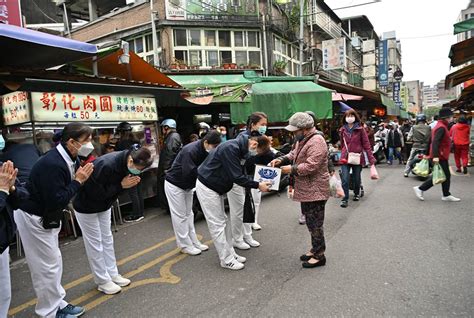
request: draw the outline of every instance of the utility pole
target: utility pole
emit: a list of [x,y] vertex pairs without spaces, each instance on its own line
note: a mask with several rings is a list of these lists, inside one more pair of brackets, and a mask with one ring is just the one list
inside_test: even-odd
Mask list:
[[158,66],[158,51],[157,53],[158,45],[157,32],[156,28],[155,19],[155,13],[153,9],[153,1],[155,0],[150,0],[151,21],[152,30],[153,58],[154,61],[153,64],[155,67]]
[[304,56],[303,52],[304,44],[304,4],[305,0],[300,0],[300,20],[299,45],[299,62],[300,60],[298,76],[303,76],[303,62]]

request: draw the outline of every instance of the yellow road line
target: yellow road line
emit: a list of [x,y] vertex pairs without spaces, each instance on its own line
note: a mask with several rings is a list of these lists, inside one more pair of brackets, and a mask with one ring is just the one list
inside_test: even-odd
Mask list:
[[[181,278],[173,274],[171,271],[172,266],[187,257],[189,255],[183,254],[179,255],[168,261],[160,268],[160,277],[156,278],[152,278],[144,279],[139,281],[133,282],[130,286],[123,288],[121,294],[135,288],[147,285],[163,283],[176,284],[180,282]],[[103,295],[97,299],[83,306],[88,311],[89,311],[105,302],[116,295]],[[141,272],[157,264],[167,258],[175,254],[176,254],[176,250],[179,252],[179,248],[174,251],[172,251],[160,257],[155,260],[144,265],[138,269]],[[139,273],[131,272],[125,275],[127,277],[131,277]],[[211,240],[204,243],[204,244],[208,245],[212,243],[212,240]],[[100,293],[94,290],[95,294]],[[202,237],[198,238],[201,239]],[[159,261],[157,260],[162,259]]]
[[[141,251],[131,255],[123,259],[118,261],[117,264],[119,266],[123,265],[135,259],[153,251],[165,245],[175,241],[175,237],[171,237],[163,241]],[[36,304],[37,299],[35,298],[23,304],[13,308],[9,310],[8,315],[14,315]],[[77,279],[63,286],[65,290],[67,290],[77,286],[87,281],[92,279],[92,274],[88,274]],[[83,297],[87,295],[91,294],[91,292],[83,296]],[[203,238],[199,234],[198,237]]]

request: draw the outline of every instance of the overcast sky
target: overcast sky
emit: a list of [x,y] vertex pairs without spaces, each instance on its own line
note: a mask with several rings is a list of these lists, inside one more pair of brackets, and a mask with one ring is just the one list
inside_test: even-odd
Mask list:
[[[381,2],[347,9],[335,10],[335,12],[340,18],[361,15],[366,15],[369,19],[380,37],[383,32],[395,30],[397,38],[401,40],[402,52],[402,68],[404,75],[403,80],[419,80],[431,85],[435,84],[451,72],[450,67],[449,50],[452,44],[456,43],[456,37],[452,35],[453,31],[453,26],[462,10],[468,6],[469,0],[382,0]],[[369,2],[373,0],[326,0],[325,2],[333,9]]]

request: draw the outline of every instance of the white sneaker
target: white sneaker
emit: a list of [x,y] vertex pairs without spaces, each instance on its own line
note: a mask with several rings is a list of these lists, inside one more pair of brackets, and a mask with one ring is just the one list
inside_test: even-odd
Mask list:
[[181,253],[186,254],[193,256],[195,256],[201,254],[201,250],[193,246],[191,247],[186,247],[182,249],[181,248]]
[[234,255],[234,256],[237,261],[241,263],[245,263],[247,259],[244,257],[237,254]]
[[262,229],[262,228],[258,223],[254,223],[253,225],[252,223],[252,229],[256,231],[258,231]]
[[249,245],[250,245],[250,246],[255,248],[260,246],[261,244],[257,241],[251,237],[247,237],[243,239],[245,240],[244,241]]
[[199,242],[193,244],[195,248],[196,248],[202,251],[206,251],[209,250],[209,246],[201,243]]
[[236,260],[234,260],[228,263],[221,262],[221,267],[226,268],[224,269],[236,270],[240,270],[244,268],[245,266],[245,265],[241,263]]
[[249,244],[245,243],[244,241],[236,242],[234,240],[233,246],[238,249],[243,250],[249,250],[251,248]]
[[108,295],[113,295],[118,293],[123,289],[112,281],[101,285],[98,285],[98,290]]
[[114,277],[112,277],[112,281],[117,285],[121,287],[125,287],[129,285],[130,285],[131,281],[129,279],[122,277],[124,276],[118,275]]
[[444,196],[442,197],[442,201],[453,202],[457,202],[461,201],[461,199],[453,196],[451,195],[447,196]]
[[420,187],[413,187],[413,189],[415,193],[415,194],[419,200],[424,201],[423,192],[423,191],[418,188]]

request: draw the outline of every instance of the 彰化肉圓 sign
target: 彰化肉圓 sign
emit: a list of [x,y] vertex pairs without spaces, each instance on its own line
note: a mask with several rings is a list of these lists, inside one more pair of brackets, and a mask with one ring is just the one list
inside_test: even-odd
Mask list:
[[33,119],[36,121],[56,121],[60,122],[83,121],[155,121],[158,119],[156,102],[154,98],[131,95],[86,94],[47,92],[32,92],[31,97],[33,112]]
[[30,121],[30,113],[28,100],[28,96],[27,92],[18,91],[4,95],[0,97],[1,112],[3,117],[3,122],[6,126],[18,124],[25,123]]

